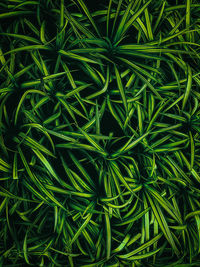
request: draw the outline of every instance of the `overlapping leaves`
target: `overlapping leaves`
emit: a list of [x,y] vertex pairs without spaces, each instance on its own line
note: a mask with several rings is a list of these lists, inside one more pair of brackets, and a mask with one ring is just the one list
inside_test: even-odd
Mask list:
[[200,4],[194,0],[174,1],[140,1],[112,0],[104,1],[94,7],[89,2],[81,0],[71,1],[3,1],[0,5],[0,33],[1,37],[0,62],[0,196],[1,200],[0,207],[0,259],[3,266],[20,266],[24,265],[47,266],[199,266],[200,222],[199,184],[200,180],[199,141],[200,102],[199,49],[200,45],[199,28],[199,18]]

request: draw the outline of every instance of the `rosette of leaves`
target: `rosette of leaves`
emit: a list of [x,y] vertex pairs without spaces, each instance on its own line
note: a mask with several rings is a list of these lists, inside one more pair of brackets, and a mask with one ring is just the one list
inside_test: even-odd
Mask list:
[[0,3],[0,46],[0,82],[0,226],[0,258],[2,266],[153,266],[199,266],[200,236],[200,203],[199,199],[200,165],[199,141],[200,99],[199,89],[200,5],[196,0],[171,1],[139,0],[106,0],[94,5],[93,1],[73,0],[40,1],[4,0]]

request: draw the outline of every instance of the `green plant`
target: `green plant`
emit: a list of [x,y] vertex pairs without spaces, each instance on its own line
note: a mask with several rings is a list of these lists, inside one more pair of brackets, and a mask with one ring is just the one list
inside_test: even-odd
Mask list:
[[157,266],[199,266],[200,238],[200,190],[198,189],[200,181],[200,92],[200,59],[199,55],[200,43],[200,5],[197,0],[131,0],[105,0],[95,6],[89,1],[77,0],[38,0],[34,1],[12,0],[3,0],[0,4],[0,42],[1,46],[0,53],[0,199],[0,260],[2,266]]

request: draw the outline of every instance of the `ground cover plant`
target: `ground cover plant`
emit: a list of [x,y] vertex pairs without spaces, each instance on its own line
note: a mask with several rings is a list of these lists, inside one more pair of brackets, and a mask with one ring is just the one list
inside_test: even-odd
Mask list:
[[106,0],[102,1],[70,0],[1,0],[0,5],[0,191],[0,266],[111,266],[178,266],[200,266],[200,71],[200,4],[198,0]]

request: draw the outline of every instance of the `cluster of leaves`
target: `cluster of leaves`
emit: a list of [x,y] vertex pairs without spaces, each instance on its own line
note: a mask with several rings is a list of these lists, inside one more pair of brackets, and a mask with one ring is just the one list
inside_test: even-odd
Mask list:
[[97,2],[78,0],[3,0],[0,4],[0,81],[0,265],[5,266],[92,266],[199,266],[200,244],[200,81],[200,5],[198,0],[108,0]]

